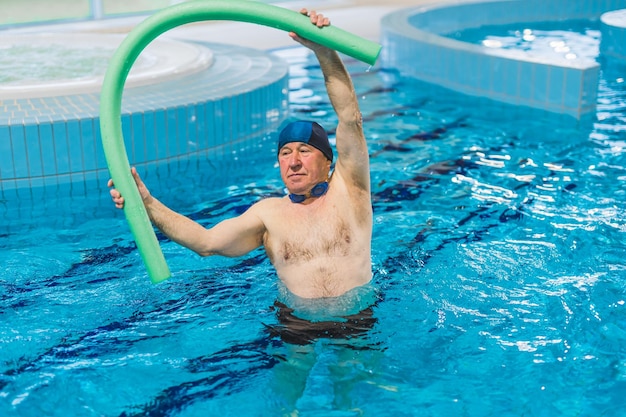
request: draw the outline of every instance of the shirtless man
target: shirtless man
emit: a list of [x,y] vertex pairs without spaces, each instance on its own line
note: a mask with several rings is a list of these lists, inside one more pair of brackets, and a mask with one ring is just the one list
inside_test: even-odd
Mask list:
[[[278,275],[288,290],[302,298],[336,297],[371,281],[371,245],[373,214],[371,205],[369,163],[368,151],[362,128],[362,119],[352,81],[336,51],[289,33],[292,38],[315,53],[324,75],[328,95],[338,117],[336,136],[337,159],[334,171],[330,172],[333,154],[325,131],[317,123],[301,121],[289,124],[279,136],[278,157],[281,177],[290,194],[284,197],[267,198],[256,203],[240,216],[225,220],[208,229],[186,217],[171,210],[151,195],[134,168],[132,172],[145,207],[153,224],[172,240],[203,256],[218,255],[237,257],[263,246]],[[330,25],[329,19],[321,14],[304,9],[300,12],[309,16],[312,24],[321,27]],[[122,208],[125,200],[115,188],[110,193],[117,207]]]

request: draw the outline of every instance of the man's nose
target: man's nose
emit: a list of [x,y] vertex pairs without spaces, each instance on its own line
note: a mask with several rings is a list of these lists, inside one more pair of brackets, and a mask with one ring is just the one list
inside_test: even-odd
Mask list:
[[290,155],[289,164],[292,167],[299,166],[301,163],[300,157],[298,152],[294,152]]

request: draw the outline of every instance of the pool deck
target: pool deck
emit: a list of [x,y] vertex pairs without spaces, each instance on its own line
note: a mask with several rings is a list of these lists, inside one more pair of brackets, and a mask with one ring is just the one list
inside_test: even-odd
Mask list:
[[[275,5],[293,10],[299,10],[304,7],[324,13],[331,18],[331,24],[370,40],[378,41],[380,33],[380,20],[384,15],[397,9],[444,2],[433,0],[387,0],[383,6],[380,1],[370,0],[312,0],[310,1],[292,1],[275,3]],[[278,49],[295,45],[294,43],[284,32],[264,26],[255,26],[252,31],[250,23],[219,21],[212,21],[186,25],[169,31],[163,35],[179,39],[221,43],[266,50]],[[143,15],[137,16],[71,23],[65,23],[24,27],[7,31],[13,33],[58,32],[126,33],[147,17]]]
[[[432,0],[394,0],[386,1],[384,6],[380,6],[381,1],[345,0],[315,0],[307,2],[300,1],[277,3],[278,6],[294,10],[299,10],[304,7],[318,11],[330,17],[331,24],[367,39],[378,41],[380,33],[380,21],[384,15],[400,8],[437,3]],[[258,27],[253,30],[246,30],[251,24],[236,22],[211,22],[195,25],[189,25],[180,29],[173,29],[170,36],[188,39],[209,39],[217,42],[268,50],[293,46],[294,42],[283,32],[269,27]]]

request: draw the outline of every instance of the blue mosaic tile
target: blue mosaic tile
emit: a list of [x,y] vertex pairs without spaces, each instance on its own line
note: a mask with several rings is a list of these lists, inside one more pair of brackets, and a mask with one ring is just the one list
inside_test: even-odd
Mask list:
[[132,113],[127,120],[128,120],[129,132],[124,132],[124,138],[126,145],[126,147],[131,164],[138,163],[143,163],[147,161],[144,133],[145,132],[144,127],[145,126],[143,113]]
[[179,147],[176,134],[177,128],[177,113],[176,109],[169,108],[160,112],[163,114],[165,127],[162,135],[166,141],[165,148],[167,152],[167,157],[170,158],[178,154],[179,152]]
[[143,113],[142,131],[143,129],[143,145],[145,149],[145,157],[147,161],[154,161],[158,160],[158,152],[157,148],[158,146],[156,126],[155,119],[155,112],[147,111]]
[[547,78],[547,89],[546,93],[547,101],[561,107],[566,106],[565,100],[566,92],[564,87],[566,86],[566,68],[554,66],[549,66],[549,74]]
[[[29,176],[28,157],[28,153],[25,138],[24,125],[15,125],[10,128],[11,153],[13,162],[14,172],[15,179],[22,178],[26,178]],[[3,176],[3,182],[5,179]]]
[[176,119],[176,134],[175,138],[178,148],[177,153],[170,156],[175,156],[185,154],[189,152],[188,141],[188,134],[186,122],[186,109],[183,107],[178,107],[175,109]]
[[148,136],[147,146],[153,148],[155,153],[155,160],[167,159],[170,155],[167,148],[167,142],[168,138],[164,134],[166,130],[164,110],[157,110],[152,113],[152,118],[153,132]]
[[97,169],[97,149],[96,132],[100,126],[96,126],[93,118],[86,118],[80,120],[81,141],[83,170],[88,171]]
[[37,177],[43,175],[43,168],[41,146],[39,134],[39,127],[36,125],[26,125],[24,128],[26,147],[28,154],[28,176],[33,177]]
[[54,146],[54,156],[56,167],[56,174],[66,174],[71,172],[69,147],[67,135],[67,126],[66,122],[56,121],[52,123],[52,135]]
[[38,126],[38,133],[40,140],[38,146],[39,146],[42,158],[42,163],[43,175],[57,175],[57,159],[55,153],[55,144],[53,134],[52,123],[40,123]]
[[84,168],[83,160],[82,141],[80,122],[79,120],[68,120],[66,123],[67,135],[67,139],[69,160],[70,172],[82,172]]
[[13,157],[12,143],[10,129],[8,126],[0,126],[0,179],[15,178],[14,155]]

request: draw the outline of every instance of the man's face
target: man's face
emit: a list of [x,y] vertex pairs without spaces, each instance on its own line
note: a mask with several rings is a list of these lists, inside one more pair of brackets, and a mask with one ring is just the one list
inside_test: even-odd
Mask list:
[[303,142],[294,142],[285,144],[279,151],[278,156],[279,165],[282,179],[291,194],[305,194],[309,192],[313,186],[328,179],[331,163],[318,149]]

